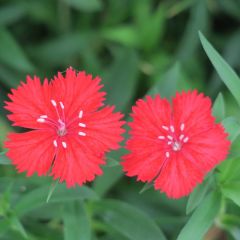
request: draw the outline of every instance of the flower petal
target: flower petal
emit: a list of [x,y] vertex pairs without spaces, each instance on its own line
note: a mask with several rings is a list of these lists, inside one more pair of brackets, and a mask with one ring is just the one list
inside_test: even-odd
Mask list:
[[160,174],[155,181],[154,187],[166,193],[169,198],[179,198],[188,195],[198,183],[202,182],[204,174],[202,170],[196,167],[192,162],[185,158],[185,156],[179,152],[178,153],[172,154],[162,169]]
[[214,118],[211,113],[211,101],[209,97],[205,97],[202,93],[198,94],[196,90],[191,92],[187,92],[177,93],[175,98],[173,98],[173,103],[174,125],[180,128],[181,124],[184,124],[184,131],[190,139],[191,135],[192,136],[206,131],[212,127],[214,123]]
[[35,76],[32,80],[28,75],[26,83],[22,82],[20,86],[16,90],[12,88],[12,93],[8,95],[12,102],[6,102],[5,108],[11,112],[8,116],[9,120],[13,121],[15,123],[12,125],[33,129],[38,129],[45,128],[47,127],[41,124],[36,121],[41,115],[45,115],[50,113],[48,111],[51,97],[50,96],[51,89],[51,85],[49,85],[47,80],[45,80],[43,86],[41,83],[39,78]]
[[19,172],[27,171],[27,176],[30,176],[36,172],[39,176],[42,175],[46,175],[48,172],[54,159],[55,149],[53,145],[54,135],[53,133],[39,130],[30,131],[25,133],[11,133],[8,135],[8,139],[5,143],[5,147],[8,148],[8,152],[6,154],[12,162],[15,165]]
[[119,144],[124,138],[120,135],[125,131],[121,127],[125,122],[119,120],[124,116],[118,112],[113,114],[114,107],[108,106],[100,110],[87,115],[85,119],[84,119],[87,125],[86,132],[86,137],[79,137],[88,144],[95,153],[100,152],[105,152],[110,150],[119,149]]
[[171,115],[171,111],[169,102],[165,99],[161,99],[160,96],[156,96],[154,99],[147,97],[146,101],[140,100],[136,103],[138,104],[133,108],[133,115],[132,113],[133,122],[129,124],[132,127],[130,132],[132,135],[130,139],[127,143],[126,148],[131,152],[122,158],[126,161],[122,162],[124,171],[126,171],[128,176],[138,176],[138,180],[150,182],[156,177],[160,170],[165,160],[165,143],[160,141],[158,138],[159,135],[166,134],[166,130],[163,129],[162,126],[169,126]]
[[98,77],[92,79],[92,75],[88,75],[84,72],[80,72],[76,73],[71,67],[66,70],[66,75],[65,77],[59,72],[57,77],[55,77],[52,83],[53,84],[54,98],[57,102],[64,101],[65,109],[65,114],[68,119],[72,119],[77,116],[81,110],[84,112],[92,112],[96,110],[103,105],[104,95],[105,97],[105,92],[98,91],[104,86],[100,84],[101,79]]
[[66,136],[66,140],[67,148],[59,148],[58,152],[55,159],[51,174],[55,179],[59,178],[59,182],[66,181],[67,187],[75,186],[75,184],[81,185],[88,181],[92,181],[96,175],[102,174],[102,170],[98,165],[106,163],[103,159],[104,155],[100,153],[98,155],[94,154],[88,146],[82,141],[78,137],[72,136]]

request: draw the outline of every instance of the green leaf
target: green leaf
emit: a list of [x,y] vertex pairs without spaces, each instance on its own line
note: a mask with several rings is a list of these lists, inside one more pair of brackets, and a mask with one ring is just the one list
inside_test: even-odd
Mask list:
[[148,92],[148,94],[158,94],[160,93],[162,97],[166,97],[170,98],[171,96],[175,95],[176,91],[186,90],[189,89],[189,86],[185,79],[184,79],[181,71],[181,67],[179,63],[177,62],[162,76],[161,77],[157,82]]
[[197,186],[194,190],[189,197],[186,208],[186,214],[188,214],[192,212],[195,208],[199,206],[199,205],[202,201],[206,195],[209,189],[211,184],[211,180],[207,179],[202,183],[202,184]]
[[32,65],[22,49],[8,31],[2,28],[0,28],[0,63],[3,63],[14,69],[19,71],[32,72],[34,69],[33,65]]
[[184,226],[179,235],[177,239],[178,240],[192,240],[194,236],[194,240],[202,240],[204,235],[211,226],[213,224],[214,220],[220,209],[220,205],[221,195],[217,192],[210,192],[206,197],[192,215],[185,226]]
[[240,206],[240,190],[239,192],[240,186],[240,181],[236,182],[232,182],[224,184],[221,189],[223,194],[228,198],[232,200],[233,202],[239,206]]
[[116,26],[113,28],[107,28],[103,30],[102,30],[101,34],[104,39],[116,42],[122,44],[126,46],[137,47],[139,46],[139,38],[135,28],[133,27],[135,26]]
[[80,201],[81,202],[67,203],[65,204],[64,209],[63,217],[64,229],[64,240],[91,240],[91,233],[90,220],[87,215],[87,212],[85,207],[84,202]]
[[0,153],[0,164],[3,165],[7,165],[11,164],[11,162],[7,156],[6,157],[5,152],[1,152],[3,153]]
[[65,2],[70,6],[75,8],[75,9],[89,12],[92,11],[96,11],[101,10],[102,6],[101,1],[99,0],[62,0]]
[[125,237],[131,240],[164,240],[166,239],[161,230],[151,218],[143,212],[136,208],[130,205],[120,201],[114,200],[103,200],[95,203],[92,203],[95,211],[100,213],[100,216],[103,217],[103,221],[107,224]]
[[228,138],[232,141],[230,142],[234,142],[234,141],[238,136],[240,133],[240,124],[236,118],[232,117],[227,117],[229,118],[224,119],[222,122],[223,125],[227,132],[228,132],[229,136]]
[[124,48],[120,48],[115,51],[116,58],[111,67],[106,72],[104,77],[103,75],[103,83],[104,83],[108,98],[107,99],[108,103],[116,105],[116,110],[124,110],[128,105],[134,96],[138,79],[138,73],[139,75],[138,69],[139,59],[137,53],[133,50]]
[[[97,199],[98,197],[94,191],[89,188],[85,186],[81,187],[77,187],[69,189],[67,189],[65,185],[62,184],[57,186],[54,192],[49,200],[49,203],[57,203],[76,200],[91,199]],[[46,200],[49,192],[49,186],[43,186],[45,187],[38,188],[31,191],[22,196],[18,202],[15,206],[15,211],[18,215],[22,215],[28,212],[45,204],[46,204]]]
[[214,102],[212,110],[213,114],[216,118],[217,122],[218,122],[222,121],[225,117],[225,106],[224,99],[222,93],[219,93],[215,101]]
[[235,98],[239,105],[240,105],[240,80],[236,73],[220,55],[207,40],[200,31],[199,33],[200,39],[204,49],[208,57],[216,70],[221,78]]

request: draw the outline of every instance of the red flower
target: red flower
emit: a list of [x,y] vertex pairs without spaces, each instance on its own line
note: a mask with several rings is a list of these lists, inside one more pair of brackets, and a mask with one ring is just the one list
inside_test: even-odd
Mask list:
[[42,85],[38,77],[31,78],[27,76],[27,81],[9,94],[10,102],[6,102],[5,108],[13,113],[7,116],[12,121],[14,126],[18,126],[33,130],[23,133],[9,133],[8,139],[5,143],[5,147],[9,149],[7,155],[16,166],[19,172],[27,171],[27,177],[36,172],[39,175],[45,175],[49,173],[56,179],[60,177],[60,182],[66,181],[68,188],[77,184],[81,185],[87,181],[92,181],[96,175],[100,175],[102,171],[98,165],[105,163],[104,158],[104,154],[111,149],[117,149],[122,138],[120,135],[124,130],[120,128],[124,122],[119,120],[124,116],[121,113],[113,113],[114,107],[107,106],[102,108],[104,99],[105,93],[99,91],[102,87],[99,76],[93,79],[91,75],[86,75],[85,72],[76,72],[70,68],[67,69],[65,78],[60,72],[50,83],[46,78]]
[[211,114],[211,100],[203,95],[194,91],[188,92],[177,93],[172,104],[172,110],[169,102],[165,99],[161,99],[159,95],[154,98],[147,96],[146,101],[142,100],[137,101],[137,105],[133,107],[133,121],[129,124],[132,129],[130,133],[131,137],[126,146],[130,153],[124,157],[124,161],[122,164],[128,176],[137,176],[137,179],[144,182],[149,182],[154,181],[154,188],[165,192],[169,198],[178,198],[188,195],[198,183],[202,182],[205,174],[211,170],[219,163],[225,159],[229,149],[230,143],[227,139],[227,135],[224,131],[222,125],[214,123],[214,118]]

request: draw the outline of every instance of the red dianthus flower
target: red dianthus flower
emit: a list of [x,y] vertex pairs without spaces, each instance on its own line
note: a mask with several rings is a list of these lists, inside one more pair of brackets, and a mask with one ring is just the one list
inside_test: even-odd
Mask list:
[[154,181],[154,188],[165,192],[169,198],[179,198],[188,195],[198,183],[202,182],[205,174],[211,170],[219,163],[225,159],[229,150],[230,143],[227,139],[227,135],[224,130],[221,124],[216,124],[214,118],[211,113],[211,100],[202,94],[198,94],[197,91],[177,93],[172,102],[172,109],[168,100],[160,98],[159,94],[154,98],[147,96],[146,101],[142,100],[138,101],[132,112],[133,121],[129,124],[131,128],[130,137],[125,147],[131,152],[124,157],[123,167],[128,176],[137,176],[137,179],[144,182],[149,182]]
[[28,177],[36,172],[39,175],[45,175],[49,173],[55,179],[59,178],[60,182],[66,181],[68,188],[77,184],[81,185],[87,181],[92,181],[96,175],[100,175],[102,171],[99,165],[105,163],[104,158],[105,153],[111,149],[116,149],[120,146],[118,144],[122,139],[121,134],[125,131],[120,127],[125,123],[119,120],[124,116],[119,113],[113,113],[114,107],[107,106],[102,108],[104,99],[105,93],[99,91],[102,87],[99,76],[93,79],[91,75],[86,75],[84,71],[76,73],[72,68],[67,69],[65,77],[60,73],[50,82],[46,79],[42,85],[38,77],[31,78],[27,76],[27,81],[17,88],[12,90],[12,94],[8,94],[11,101],[7,102],[5,108],[13,113],[7,116],[12,121],[14,126],[19,126],[31,130],[24,133],[9,133],[8,139],[5,143],[5,147],[9,149],[6,155],[9,157],[20,172],[26,171]]

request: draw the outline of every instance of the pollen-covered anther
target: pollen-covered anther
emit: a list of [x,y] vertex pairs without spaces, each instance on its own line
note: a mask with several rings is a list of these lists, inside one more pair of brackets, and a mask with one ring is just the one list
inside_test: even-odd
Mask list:
[[86,133],[84,132],[80,132],[82,131],[78,132],[78,135],[81,136],[86,136]]
[[57,140],[54,140],[53,143],[54,146],[57,147],[58,147]]
[[85,127],[84,128],[86,127],[86,124],[82,123],[79,123],[80,128],[81,127]]
[[83,111],[81,109],[79,113],[79,118],[81,119],[83,116]]
[[45,119],[40,117],[40,118],[37,119],[37,122],[42,123],[46,122],[45,121]]
[[168,152],[166,152],[165,155],[168,159],[170,157],[170,153]]
[[61,109],[64,109],[64,105],[61,101],[59,102]]
[[165,136],[158,136],[158,139],[162,139],[161,140],[165,139]]
[[51,102],[54,107],[58,106],[57,105],[56,101],[52,99]]
[[167,131],[170,129],[168,127],[163,125],[162,128]]
[[66,150],[67,146],[67,143],[63,141],[62,142],[63,149],[64,147]]

